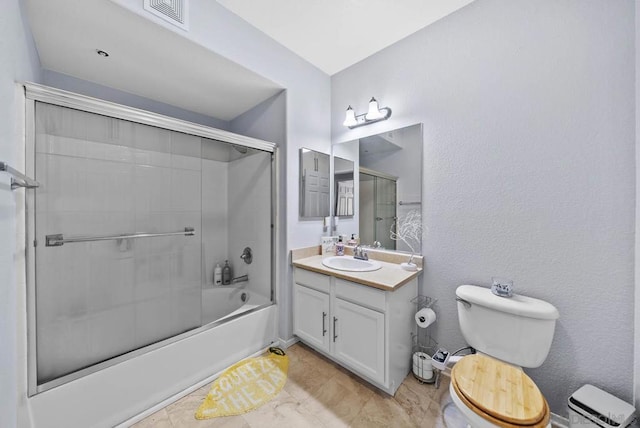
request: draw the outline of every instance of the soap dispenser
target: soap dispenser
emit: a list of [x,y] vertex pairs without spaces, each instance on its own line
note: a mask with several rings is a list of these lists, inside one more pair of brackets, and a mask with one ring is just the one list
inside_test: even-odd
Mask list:
[[344,245],[343,241],[342,236],[340,236],[336,245],[336,255],[339,256],[343,256],[344,254]]
[[222,269],[222,284],[225,285],[229,285],[231,282],[231,268],[228,261],[227,259],[224,266]]

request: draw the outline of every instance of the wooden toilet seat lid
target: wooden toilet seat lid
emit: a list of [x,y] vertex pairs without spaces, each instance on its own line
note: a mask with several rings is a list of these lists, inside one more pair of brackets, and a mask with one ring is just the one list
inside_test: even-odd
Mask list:
[[463,358],[453,366],[451,375],[452,385],[460,398],[475,412],[481,416],[486,417],[499,425],[507,427],[516,426],[546,426],[549,420],[549,410],[546,401],[538,388],[528,375],[517,368],[485,355],[475,354]]

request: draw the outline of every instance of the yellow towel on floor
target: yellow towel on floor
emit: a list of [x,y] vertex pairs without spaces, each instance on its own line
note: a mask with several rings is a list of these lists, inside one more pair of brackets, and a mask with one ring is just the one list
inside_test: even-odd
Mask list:
[[219,378],[215,380],[204,401],[195,414],[196,419],[208,419],[221,416],[229,416],[242,414],[252,410],[268,402],[280,392],[286,381],[289,361],[283,350],[279,348],[271,347],[268,355],[259,357],[246,359],[235,364],[224,371]]

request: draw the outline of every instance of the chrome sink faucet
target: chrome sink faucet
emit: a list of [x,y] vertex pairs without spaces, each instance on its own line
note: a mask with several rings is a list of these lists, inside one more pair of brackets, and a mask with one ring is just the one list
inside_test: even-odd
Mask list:
[[354,249],[354,256],[352,256],[356,259],[364,260],[368,260],[368,255],[365,249],[363,249],[361,245],[357,245]]

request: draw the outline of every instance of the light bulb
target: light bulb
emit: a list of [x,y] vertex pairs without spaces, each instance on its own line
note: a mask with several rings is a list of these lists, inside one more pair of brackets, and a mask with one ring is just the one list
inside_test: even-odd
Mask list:
[[346,111],[345,118],[343,125],[349,127],[355,126],[357,123],[356,117],[353,108],[349,105]]
[[368,120],[375,120],[383,118],[384,116],[382,112],[380,112],[379,107],[377,100],[373,97],[372,97],[369,103],[369,109],[365,117]]

